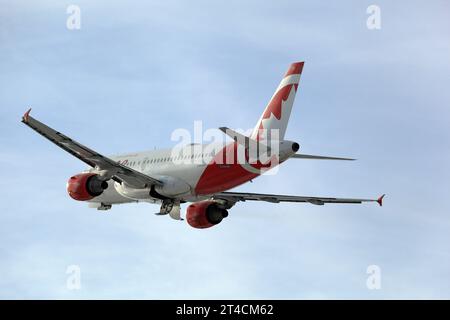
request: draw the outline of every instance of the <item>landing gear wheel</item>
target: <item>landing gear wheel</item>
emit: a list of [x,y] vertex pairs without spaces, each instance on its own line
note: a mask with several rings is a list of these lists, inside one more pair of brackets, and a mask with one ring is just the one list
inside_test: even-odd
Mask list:
[[172,210],[174,205],[174,201],[164,200],[161,206],[160,210],[160,214],[165,215],[165,214],[169,214]]
[[106,211],[106,210],[110,210],[112,207],[112,205],[110,204],[101,203],[100,206],[97,207],[97,210]]

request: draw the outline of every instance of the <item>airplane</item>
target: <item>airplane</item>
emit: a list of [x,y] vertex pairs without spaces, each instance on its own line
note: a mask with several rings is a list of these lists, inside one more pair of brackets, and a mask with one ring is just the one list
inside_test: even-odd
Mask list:
[[228,216],[228,210],[238,202],[251,201],[263,201],[272,203],[289,202],[298,202],[322,205],[329,203],[346,204],[359,204],[365,202],[377,202],[381,207],[384,195],[376,199],[341,198],[252,193],[228,191],[247,182],[251,181],[265,172],[274,168],[289,159],[354,160],[350,158],[320,156],[297,153],[300,147],[297,142],[284,139],[295,96],[298,90],[304,62],[295,62],[290,65],[250,135],[244,135],[226,127],[218,128],[234,140],[224,144],[211,146],[192,144],[179,148],[178,153],[174,153],[173,149],[157,150],[106,157],[42,123],[31,116],[30,109],[23,115],[22,122],[61,148],[90,166],[88,170],[72,176],[67,183],[68,195],[75,200],[88,202],[89,206],[101,210],[109,210],[113,205],[136,202],[143,202],[160,204],[160,209],[157,215],[167,215],[176,220],[182,220],[180,206],[184,203],[192,203],[186,208],[185,218],[190,226],[200,229],[209,228],[218,224]]

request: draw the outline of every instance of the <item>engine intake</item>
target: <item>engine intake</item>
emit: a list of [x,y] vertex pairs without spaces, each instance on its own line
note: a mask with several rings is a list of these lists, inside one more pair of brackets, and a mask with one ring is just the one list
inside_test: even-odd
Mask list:
[[108,185],[107,181],[101,180],[98,174],[92,173],[82,173],[72,176],[68,181],[67,186],[67,190],[70,196],[75,200],[82,201],[86,201],[98,196],[102,194],[105,189],[107,189]]
[[195,228],[203,229],[211,227],[221,222],[224,218],[228,216],[228,211],[225,209],[219,207],[215,201],[201,201],[203,202],[192,203],[187,209],[186,218],[189,225]]

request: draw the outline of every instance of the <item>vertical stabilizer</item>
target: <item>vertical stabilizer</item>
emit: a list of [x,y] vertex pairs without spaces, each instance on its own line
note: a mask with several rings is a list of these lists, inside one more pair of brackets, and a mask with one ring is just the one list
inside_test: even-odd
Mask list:
[[[252,133],[251,138],[258,140],[263,140],[266,134],[270,134],[270,131],[274,129],[278,131],[278,137],[280,140],[284,139],[285,134],[297,90],[303,68],[304,62],[297,62],[290,65],[290,66],[269,102]],[[264,133],[266,129],[269,133]]]

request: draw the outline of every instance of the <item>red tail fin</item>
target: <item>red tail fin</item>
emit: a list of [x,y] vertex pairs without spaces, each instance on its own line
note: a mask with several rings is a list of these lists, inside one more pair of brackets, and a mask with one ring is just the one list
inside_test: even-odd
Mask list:
[[257,124],[252,134],[251,138],[258,140],[263,139],[260,130],[278,130],[278,135],[280,140],[284,138],[291,111],[303,68],[305,62],[297,62],[290,65],[290,66],[269,102]]

